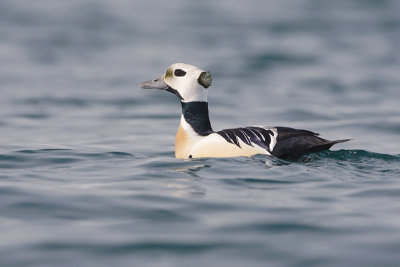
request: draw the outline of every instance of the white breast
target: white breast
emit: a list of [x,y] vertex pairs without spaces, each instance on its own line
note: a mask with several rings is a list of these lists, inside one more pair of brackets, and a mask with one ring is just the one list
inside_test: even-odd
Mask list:
[[214,133],[207,136],[203,137],[198,141],[196,143],[190,151],[190,155],[194,158],[209,157],[231,157],[246,156],[248,157],[257,154],[263,154],[270,155],[268,151],[258,145],[250,146],[239,140],[240,147],[234,144],[228,142],[222,137],[218,133]]
[[[191,158],[214,157],[225,157],[252,156],[256,154],[262,154],[271,155],[265,148],[255,144],[249,145],[245,143],[238,137],[239,146],[226,140],[220,135],[217,133],[213,133],[206,136],[202,136],[196,133],[190,125],[186,121],[183,115],[181,117],[180,125],[177,132],[175,142],[175,154],[176,158]],[[276,129],[265,127],[263,127],[274,132],[274,136],[271,136],[271,149],[275,144],[276,140]]]

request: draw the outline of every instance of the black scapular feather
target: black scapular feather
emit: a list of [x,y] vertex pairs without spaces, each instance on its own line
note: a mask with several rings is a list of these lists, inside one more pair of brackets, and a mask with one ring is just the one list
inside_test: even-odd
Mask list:
[[237,145],[239,148],[240,146],[239,140],[246,144],[250,146],[255,146],[252,144],[256,144],[264,148],[269,151],[269,146],[271,142],[271,136],[273,136],[273,131],[269,130],[259,127],[244,127],[242,128],[227,129],[215,132],[224,138],[228,142]]

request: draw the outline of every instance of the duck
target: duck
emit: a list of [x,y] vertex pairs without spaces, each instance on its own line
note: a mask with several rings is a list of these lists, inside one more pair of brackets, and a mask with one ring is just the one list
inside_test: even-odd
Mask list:
[[259,154],[263,154],[285,160],[296,160],[306,154],[330,149],[334,144],[346,142],[351,139],[331,140],[320,138],[318,133],[312,131],[287,127],[255,126],[241,127],[214,131],[210,122],[207,95],[212,82],[212,76],[210,72],[185,63],[175,63],[168,67],[166,72],[159,77],[139,84],[141,89],[157,89],[169,92],[176,95],[180,101],[182,110],[180,121],[175,140],[175,157],[180,159],[203,158],[249,157]]

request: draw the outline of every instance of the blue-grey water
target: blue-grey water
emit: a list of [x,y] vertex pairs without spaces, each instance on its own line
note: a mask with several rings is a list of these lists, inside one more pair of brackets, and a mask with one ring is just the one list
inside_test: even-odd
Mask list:
[[[0,0],[0,266],[399,266],[400,256],[400,0],[376,0],[194,1],[134,1],[122,0],[106,1]],[[166,92],[138,89],[137,84],[162,74],[173,62],[185,62],[213,72],[214,84],[209,89],[210,114],[214,129],[251,125],[282,125],[313,130],[330,139],[352,138],[351,142],[334,146],[333,150],[309,155],[296,162],[288,162],[262,156],[247,158],[182,160],[174,158],[174,138],[180,119],[180,105],[176,97]]]

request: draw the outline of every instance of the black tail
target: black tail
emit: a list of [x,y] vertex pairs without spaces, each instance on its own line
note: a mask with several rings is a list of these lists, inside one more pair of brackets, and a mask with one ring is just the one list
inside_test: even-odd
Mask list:
[[325,150],[327,150],[335,144],[345,142],[351,139],[336,140],[332,141],[328,140],[318,137],[318,134],[310,131],[296,129],[284,127],[277,127],[278,133],[277,142],[271,153],[272,155],[282,159],[291,160],[295,160],[305,154]]

